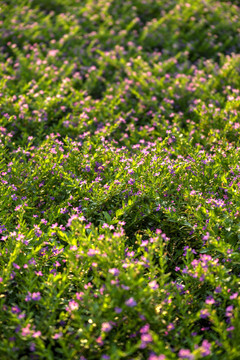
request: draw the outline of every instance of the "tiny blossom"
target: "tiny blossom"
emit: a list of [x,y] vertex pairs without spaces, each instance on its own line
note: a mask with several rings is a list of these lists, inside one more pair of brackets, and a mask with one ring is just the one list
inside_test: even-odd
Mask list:
[[200,311],[200,317],[203,319],[208,318],[206,317],[210,316],[210,314],[208,310],[206,309],[204,309]]
[[149,343],[153,341],[152,336],[149,334],[146,333],[141,335],[141,340],[146,343]]
[[125,304],[129,307],[135,307],[137,304],[133,297],[129,298],[126,302],[125,300]]
[[98,251],[94,249],[89,249],[88,253],[86,254],[89,256],[94,256],[99,253],[98,252]]
[[74,357],[79,360],[96,359],[135,358],[151,360],[217,358],[238,356],[239,321],[239,264],[240,122],[239,118],[240,82],[239,1],[166,1],[130,0],[122,5],[120,1],[72,1],[56,0],[43,2],[32,1],[2,1],[0,21],[1,32],[0,131],[0,295],[1,353],[17,358],[37,359],[43,357]]
[[148,360],[165,360],[166,358],[166,356],[162,354],[160,355],[151,354],[148,358]]
[[104,344],[103,340],[101,336],[99,336],[96,340],[97,344],[100,346],[102,346]]
[[21,332],[22,336],[27,336],[31,334],[31,330],[30,329],[31,325],[30,324],[26,324],[28,325],[24,328],[22,328]]
[[173,323],[169,323],[167,327],[167,330],[170,331],[175,329],[175,327]]
[[30,348],[29,346],[30,350],[30,351],[34,352],[36,348],[36,345],[34,343],[30,343]]
[[109,269],[109,273],[110,273],[115,276],[118,276],[120,272],[117,268],[111,268],[113,269]]
[[151,289],[156,290],[158,287],[159,289],[159,286],[156,281],[157,280],[154,280],[152,281],[148,284]]
[[35,274],[38,276],[43,276],[43,273],[40,271],[35,271]]
[[214,298],[210,297],[208,297],[205,302],[207,304],[214,304],[215,302]]
[[32,297],[31,298],[31,294],[29,291],[28,294],[25,298],[25,300],[26,302],[31,301]]
[[226,316],[228,317],[232,317],[233,315],[233,311],[234,307],[231,305],[232,306],[228,306],[226,309]]
[[70,300],[67,307],[66,308],[67,311],[71,313],[73,311],[78,310],[79,306],[79,305],[76,301],[72,300]]
[[13,262],[13,267],[19,270],[20,268],[20,266],[18,264],[14,263]]
[[122,312],[122,309],[118,307],[116,307],[115,306],[114,311],[119,314],[120,313]]
[[20,308],[17,306],[13,306],[11,309],[11,310],[13,314],[17,314],[21,312]]
[[41,299],[41,295],[40,292],[34,292],[33,294],[32,292],[31,298],[32,296],[32,300],[37,301]]
[[211,354],[211,342],[210,344],[207,340],[203,340],[202,345],[200,348],[201,350],[201,355],[203,356],[207,356]]
[[109,322],[106,322],[102,323],[101,331],[102,330],[104,332],[110,332],[112,328],[111,324]]
[[63,333],[61,332],[57,333],[56,332],[53,336],[53,339],[57,340],[58,339],[62,337],[63,335]]
[[238,293],[235,293],[231,295],[230,297],[231,301],[232,299],[236,299],[238,297]]
[[76,296],[77,300],[83,300],[83,296],[85,294],[82,292],[78,293],[76,293]]
[[32,335],[32,337],[37,338],[41,336],[41,331],[36,331],[38,332],[34,332]]
[[150,325],[148,324],[144,325],[140,330],[140,332],[141,334],[148,333],[149,329],[150,329]]
[[203,236],[203,240],[205,241],[208,240],[210,235],[208,231],[206,234],[206,235]]
[[194,360],[194,356],[195,355],[191,354],[190,350],[186,349],[181,349],[178,354],[179,358],[183,359]]

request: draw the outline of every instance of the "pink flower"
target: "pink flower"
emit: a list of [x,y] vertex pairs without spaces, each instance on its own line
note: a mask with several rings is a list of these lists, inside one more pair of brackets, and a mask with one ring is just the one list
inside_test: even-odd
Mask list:
[[200,318],[204,319],[208,317],[210,314],[207,309],[204,309],[200,311]]
[[41,331],[36,331],[38,332],[34,332],[32,336],[32,337],[36,338],[41,336]]
[[141,340],[146,343],[149,343],[153,341],[151,340],[153,340],[151,335],[147,333],[141,335]]
[[160,355],[151,354],[148,359],[149,360],[165,360],[166,358],[166,356],[162,354]]
[[96,340],[97,344],[101,346],[104,344],[104,343],[101,336],[99,336]]
[[133,297],[132,297],[128,299],[125,303],[128,307],[135,307],[137,304]]
[[149,283],[149,287],[154,290],[157,290],[155,289],[159,288],[159,286],[156,281],[157,280],[154,280]]
[[231,295],[230,297],[231,301],[232,299],[236,299],[238,297],[238,293],[235,293]]
[[206,356],[211,354],[211,342],[210,344],[207,340],[203,340],[202,345],[200,348],[201,350],[201,354],[202,356]]
[[57,333],[55,333],[53,337],[53,339],[60,339],[58,338],[62,337],[63,333],[61,332]]
[[205,303],[208,304],[214,304],[215,302],[215,300],[211,297],[210,297],[206,299]]
[[53,57],[55,57],[59,51],[58,49],[51,49],[53,50],[49,50],[48,55],[48,56]]
[[110,273],[115,276],[118,276],[120,272],[117,268],[111,268],[113,269],[109,269],[109,273]]
[[76,301],[72,300],[70,300],[67,307],[66,306],[66,310],[70,313],[73,311],[78,310],[79,306],[79,305]]
[[31,294],[29,291],[28,294],[25,298],[26,303],[27,302],[31,300]]
[[167,325],[167,330],[169,331],[174,330],[175,326],[174,327],[173,323],[169,323],[168,327]]
[[234,307],[231,305],[232,306],[228,306],[226,309],[226,316],[228,317],[232,317],[233,315],[232,310],[233,312]]
[[76,296],[77,300],[83,300],[83,296],[85,294],[82,292],[78,293],[76,293]]
[[24,329],[23,327],[21,332],[22,336],[26,336],[31,334],[30,326],[32,325],[28,324],[27,325]]
[[178,354],[178,355],[181,359],[185,359],[192,360],[194,359],[194,355],[192,354],[191,354],[190,350],[186,349],[181,349]]
[[109,322],[106,322],[102,323],[101,331],[102,330],[104,332],[110,332],[112,328],[111,324]]
[[32,300],[37,301],[41,299],[41,295],[40,292],[35,292],[33,293],[32,294]]

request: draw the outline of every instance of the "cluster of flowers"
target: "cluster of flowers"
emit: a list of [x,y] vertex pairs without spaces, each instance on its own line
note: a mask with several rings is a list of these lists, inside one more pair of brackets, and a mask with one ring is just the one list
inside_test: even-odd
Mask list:
[[162,360],[240,359],[239,337],[240,329],[239,264],[240,260],[239,203],[240,179],[240,125],[238,115],[240,104],[239,6],[233,1],[191,0],[187,2],[174,0],[94,1],[87,0],[27,1],[2,1],[0,16],[1,38],[0,51],[0,328],[0,359],[100,359]]

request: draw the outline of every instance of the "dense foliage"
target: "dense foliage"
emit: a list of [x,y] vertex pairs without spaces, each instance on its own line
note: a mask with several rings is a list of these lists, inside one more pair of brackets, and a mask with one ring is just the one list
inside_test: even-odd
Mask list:
[[28,359],[115,360],[240,359],[240,146],[239,142],[240,124],[238,113],[240,106],[240,9],[238,1],[186,0],[3,0],[0,5],[0,307],[0,360]]

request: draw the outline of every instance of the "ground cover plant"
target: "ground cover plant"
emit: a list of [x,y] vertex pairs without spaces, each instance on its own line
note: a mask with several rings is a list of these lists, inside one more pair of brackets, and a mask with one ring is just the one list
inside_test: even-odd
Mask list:
[[3,0],[0,5],[0,300],[0,359],[143,360],[205,359],[228,360],[240,359],[240,146],[239,142],[240,74],[240,9],[238,1],[188,0],[92,0]]

